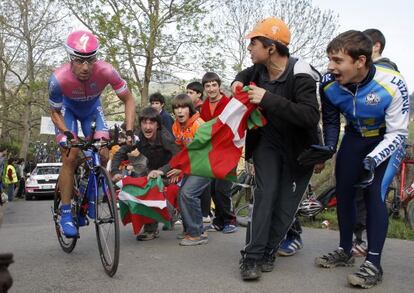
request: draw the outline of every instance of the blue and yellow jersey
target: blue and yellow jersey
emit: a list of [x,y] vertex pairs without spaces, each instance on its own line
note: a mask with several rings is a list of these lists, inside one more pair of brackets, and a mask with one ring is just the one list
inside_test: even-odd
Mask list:
[[375,159],[377,166],[391,155],[400,145],[404,143],[408,135],[409,111],[409,96],[407,87],[403,78],[399,72],[384,67],[372,65],[367,78],[360,84],[355,84],[344,86],[339,84],[335,79],[333,75],[329,73],[324,76],[321,85],[321,96],[325,144],[336,148],[338,140],[340,125],[340,113],[345,116],[347,123],[346,131],[351,131],[359,133],[363,137],[370,137],[384,135],[384,138],[368,156]]

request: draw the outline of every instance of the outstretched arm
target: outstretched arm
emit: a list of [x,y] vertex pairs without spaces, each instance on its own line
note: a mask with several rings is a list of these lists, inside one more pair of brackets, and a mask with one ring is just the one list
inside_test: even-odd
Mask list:
[[118,94],[119,99],[124,103],[125,111],[125,116],[126,130],[132,130],[134,129],[135,115],[135,106],[136,108],[134,96],[133,97],[132,93],[128,90]]

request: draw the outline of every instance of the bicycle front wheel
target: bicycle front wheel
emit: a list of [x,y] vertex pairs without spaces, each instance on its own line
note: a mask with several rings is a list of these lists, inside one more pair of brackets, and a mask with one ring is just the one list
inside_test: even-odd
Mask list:
[[95,224],[97,240],[100,256],[105,272],[111,277],[115,275],[119,262],[120,244],[118,212],[117,209],[114,188],[107,171],[101,166],[99,166],[97,181],[96,217]]
[[238,225],[243,227],[247,227],[250,220],[250,209],[252,208],[251,204],[247,203],[245,203],[237,208],[235,211],[236,220]]
[[[63,251],[67,253],[71,253],[75,247],[77,242],[77,237],[73,238],[67,238],[63,233],[60,226],[61,212],[60,208],[61,204],[61,199],[59,187],[59,183],[58,185],[59,180],[57,180],[57,181],[54,194],[53,217],[54,222],[55,224],[55,228],[58,240],[59,243]],[[76,199],[72,199],[73,202]]]

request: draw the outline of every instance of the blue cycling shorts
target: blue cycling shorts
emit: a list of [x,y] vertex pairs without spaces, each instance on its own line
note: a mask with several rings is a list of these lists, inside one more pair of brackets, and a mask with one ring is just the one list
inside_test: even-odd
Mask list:
[[[74,111],[64,105],[61,111],[64,118],[65,124],[67,128],[71,131],[75,138],[79,137],[78,136],[78,121],[80,122],[81,128],[85,138],[88,139],[92,135],[91,125],[94,120],[96,123],[96,129],[94,135],[94,139],[104,139],[109,140],[109,136],[108,127],[104,115],[103,110],[101,105],[99,104],[87,115],[84,117],[78,117]],[[56,128],[55,127],[56,138],[56,142],[59,143],[65,138],[65,135]]]

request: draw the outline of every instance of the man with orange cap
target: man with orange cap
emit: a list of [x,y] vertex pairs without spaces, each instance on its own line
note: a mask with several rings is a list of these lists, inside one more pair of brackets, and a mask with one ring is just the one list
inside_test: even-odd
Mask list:
[[276,253],[281,242],[292,223],[302,197],[312,174],[313,166],[300,166],[297,160],[299,154],[312,145],[318,143],[317,128],[319,117],[319,109],[316,93],[317,87],[316,83],[319,79],[319,73],[308,64],[290,56],[288,47],[291,37],[289,29],[283,21],[273,16],[260,21],[246,37],[250,42],[248,48],[254,65],[238,73],[232,85],[233,92],[239,85],[247,85],[251,82],[255,83],[248,91],[250,102],[258,105],[268,122],[264,127],[254,130],[248,131],[246,142],[246,159],[253,157],[257,186],[255,191],[251,216],[246,235],[246,245],[242,251],[242,258],[240,264],[241,276],[243,280],[251,280],[260,278],[262,272],[269,272],[273,270]]

